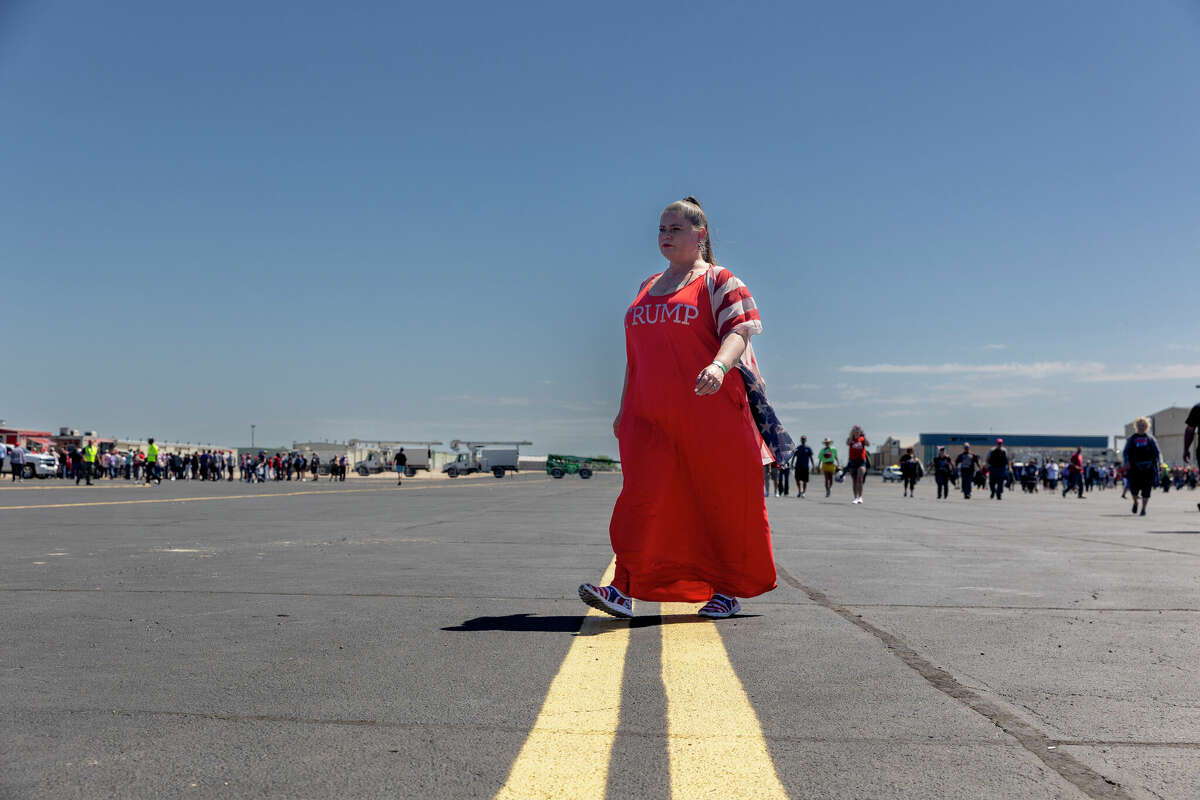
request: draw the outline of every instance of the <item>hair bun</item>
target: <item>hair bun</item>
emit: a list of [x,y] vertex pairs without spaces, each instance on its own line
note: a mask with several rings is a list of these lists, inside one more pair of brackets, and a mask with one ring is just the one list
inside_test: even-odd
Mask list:
[[702,208],[700,201],[694,196],[689,195],[684,198],[683,197],[683,201],[694,205],[699,208]]

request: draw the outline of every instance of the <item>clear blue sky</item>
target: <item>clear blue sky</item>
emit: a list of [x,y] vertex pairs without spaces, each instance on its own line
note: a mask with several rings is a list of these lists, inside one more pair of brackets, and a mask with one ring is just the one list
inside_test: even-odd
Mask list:
[[115,434],[243,444],[254,422],[259,443],[316,438],[531,438],[534,451],[616,453],[610,429],[624,365],[622,314],[641,279],[661,268],[654,237],[660,209],[685,194],[697,194],[710,214],[717,258],[748,282],[766,325],[756,344],[772,398],[795,433],[841,438],[855,421],[876,441],[926,430],[1115,433],[1134,415],[1196,400],[1200,369],[1196,290],[1200,235],[1200,7],[1195,2],[743,4],[401,4],[89,2],[0,0],[0,294],[7,309],[0,416],[25,427],[84,427]]

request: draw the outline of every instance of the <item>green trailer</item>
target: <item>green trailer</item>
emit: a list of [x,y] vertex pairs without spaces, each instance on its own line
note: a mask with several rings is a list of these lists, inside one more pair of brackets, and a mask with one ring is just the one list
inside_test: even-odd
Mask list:
[[605,457],[585,457],[565,455],[548,454],[546,462],[546,473],[558,480],[568,474],[578,474],[580,478],[585,479],[591,478],[594,472],[605,471],[617,471],[617,465],[621,462]]

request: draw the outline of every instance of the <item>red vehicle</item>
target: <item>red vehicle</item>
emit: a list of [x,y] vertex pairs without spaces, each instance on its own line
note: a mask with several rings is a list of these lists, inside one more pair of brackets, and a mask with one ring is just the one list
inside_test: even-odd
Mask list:
[[13,446],[20,444],[29,452],[47,452],[52,444],[52,433],[47,431],[41,431],[4,428],[0,428],[0,442]]
[[23,473],[26,478],[45,478],[53,476],[57,470],[57,459],[49,453],[52,443],[51,432],[5,428],[0,428],[0,443],[6,446],[0,449],[1,470],[11,472],[11,462],[7,455],[8,448],[20,445],[26,450]]

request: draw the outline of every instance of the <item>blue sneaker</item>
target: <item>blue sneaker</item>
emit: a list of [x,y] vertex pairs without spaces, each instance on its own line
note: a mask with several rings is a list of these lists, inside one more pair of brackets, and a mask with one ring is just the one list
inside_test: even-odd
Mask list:
[[632,599],[611,585],[602,587],[589,583],[580,585],[578,592],[581,600],[589,606],[612,616],[620,618],[632,618]]
[[741,607],[736,598],[731,597],[715,592],[713,596],[707,604],[698,611],[699,616],[711,618],[727,618],[741,611]]

